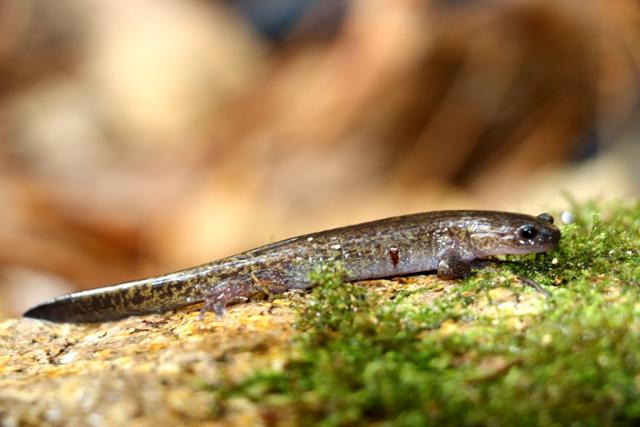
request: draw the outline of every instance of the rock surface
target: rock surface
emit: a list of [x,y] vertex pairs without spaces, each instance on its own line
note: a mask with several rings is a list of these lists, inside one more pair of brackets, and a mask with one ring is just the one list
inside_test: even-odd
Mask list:
[[[168,425],[264,425],[268,421],[255,405],[241,399],[225,402],[225,413],[216,413],[216,394],[209,389],[221,385],[238,383],[257,370],[284,366],[290,358],[295,330],[296,308],[309,296],[293,294],[267,302],[255,302],[233,306],[221,320],[209,312],[202,319],[197,308],[171,313],[127,318],[119,321],[86,325],[53,323],[32,319],[10,319],[0,322],[0,426],[35,425],[161,426]],[[456,283],[438,280],[434,275],[369,281],[365,284],[386,299],[393,300],[398,292],[419,292],[407,298],[405,304],[427,306],[457,290]],[[519,295],[498,285],[483,297],[476,295],[475,310],[490,316],[513,315],[532,314],[542,309],[544,297],[534,291]],[[436,332],[445,337],[464,326],[456,322],[447,321]]]
[[[290,298],[235,306],[222,320],[209,313],[200,319],[198,310],[131,318],[96,325],[57,324],[31,319],[9,319],[0,323],[0,425],[97,425],[114,426],[207,425],[205,420],[212,420],[213,396],[205,387],[245,375],[255,369],[279,363],[292,338],[294,314]],[[237,413],[225,414],[225,420],[234,424],[251,422],[252,413],[240,408]]]

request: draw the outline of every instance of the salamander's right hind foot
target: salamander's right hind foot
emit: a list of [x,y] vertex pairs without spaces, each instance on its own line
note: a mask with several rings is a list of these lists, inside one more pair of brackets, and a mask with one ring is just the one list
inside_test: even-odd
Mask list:
[[261,270],[263,271],[251,272],[229,279],[225,279],[204,289],[205,303],[201,313],[203,314],[209,311],[214,311],[219,319],[225,314],[227,306],[235,304],[264,299],[273,294],[280,294],[293,287],[287,285],[281,272],[272,270]]
[[255,285],[251,280],[247,281],[233,280],[219,283],[211,287],[205,294],[205,302],[201,312],[201,318],[207,312],[214,312],[221,319],[226,312],[226,307],[236,304],[248,302],[252,300],[264,298],[266,295],[263,289]]

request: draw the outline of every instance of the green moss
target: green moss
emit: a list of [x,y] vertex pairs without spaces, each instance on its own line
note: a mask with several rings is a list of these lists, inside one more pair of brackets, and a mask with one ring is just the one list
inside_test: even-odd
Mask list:
[[[456,285],[454,290],[422,304],[419,297],[434,290],[428,287],[396,292],[393,299],[383,296],[369,285],[342,283],[343,269],[324,267],[313,277],[319,284],[299,311],[299,334],[291,360],[280,370],[256,373],[244,382],[224,389],[223,397],[240,396],[251,399],[269,415],[285,410],[301,424],[348,425],[378,423],[382,425],[582,425],[633,424],[640,420],[640,212],[640,203],[630,206],[621,204],[603,209],[594,204],[573,207],[575,223],[562,227],[563,237],[559,248],[551,253],[515,258],[481,271]],[[505,289],[508,297],[513,294],[515,311],[505,311],[492,290]],[[530,277],[551,292],[548,298],[523,285],[518,276]],[[527,299],[538,304],[536,310],[518,311],[519,303]]]

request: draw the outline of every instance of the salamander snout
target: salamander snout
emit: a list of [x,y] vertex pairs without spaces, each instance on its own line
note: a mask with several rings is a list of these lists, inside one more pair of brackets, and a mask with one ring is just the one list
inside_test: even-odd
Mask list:
[[517,231],[520,244],[550,244],[554,246],[556,245],[560,238],[560,231],[554,227],[537,227],[532,224],[526,224],[519,227]]

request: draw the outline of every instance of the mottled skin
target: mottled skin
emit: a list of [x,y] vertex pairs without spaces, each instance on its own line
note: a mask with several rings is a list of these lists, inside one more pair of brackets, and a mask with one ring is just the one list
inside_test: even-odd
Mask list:
[[221,315],[228,305],[294,289],[306,289],[313,285],[309,277],[313,270],[323,264],[339,262],[344,266],[349,281],[397,276],[434,270],[440,278],[455,279],[469,275],[472,261],[496,255],[544,252],[557,246],[561,234],[549,214],[543,214],[536,217],[514,213],[487,211],[439,211],[390,218],[301,236],[266,245],[243,253],[196,267],[157,277],[66,295],[35,307],[26,312],[24,316],[56,321],[79,322],[94,322],[112,320],[128,316],[165,311],[203,301],[207,310],[212,310]]

